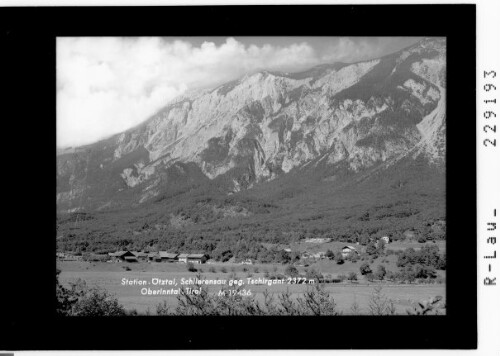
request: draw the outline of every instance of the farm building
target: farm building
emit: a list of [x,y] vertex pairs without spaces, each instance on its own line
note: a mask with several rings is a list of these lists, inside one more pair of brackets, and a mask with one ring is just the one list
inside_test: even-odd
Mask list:
[[147,261],[148,259],[148,254],[144,252],[140,252],[132,251],[133,255],[134,254],[138,261]]
[[170,253],[166,251],[160,251],[159,254],[159,258],[160,258],[162,262],[174,262],[178,261],[178,258],[179,254],[175,253]]
[[246,259],[242,261],[239,263],[242,264],[252,265],[253,263],[251,259]]
[[125,256],[124,260],[127,262],[132,263],[139,262],[137,258],[138,257],[132,256]]
[[161,257],[160,257],[158,252],[152,252],[148,254],[148,260],[151,262],[160,262],[162,261]]
[[189,254],[188,257],[187,262],[198,263],[200,264],[205,263],[208,258],[207,259],[207,255],[203,254]]
[[384,241],[385,244],[391,243],[389,242],[391,241],[390,238],[387,236],[385,236],[383,237],[379,240]]
[[342,249],[342,256],[343,258],[347,258],[349,255],[354,253],[359,255],[359,252],[357,251],[355,247],[351,246],[344,246]]
[[117,262],[122,261],[126,261],[127,259],[125,258],[129,257],[130,262],[132,260],[131,258],[135,259],[136,263],[137,261],[137,259],[133,253],[129,251],[116,251],[118,252],[108,254],[111,258],[112,260]]
[[179,255],[178,256],[178,261],[181,262],[186,263],[188,262],[188,258],[189,254],[183,253]]
[[203,254],[181,254],[177,257],[179,262],[187,263],[189,262],[194,263],[201,264],[206,262],[208,258],[207,255]]

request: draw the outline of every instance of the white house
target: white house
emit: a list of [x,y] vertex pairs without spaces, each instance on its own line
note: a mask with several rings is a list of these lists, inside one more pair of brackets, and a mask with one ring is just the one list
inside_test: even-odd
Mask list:
[[384,236],[379,240],[384,241],[385,245],[386,244],[390,243],[391,240],[390,239],[388,236]]
[[359,253],[356,249],[355,247],[348,245],[349,246],[344,246],[342,249],[342,257],[345,258],[346,258],[351,254],[355,253],[359,255]]

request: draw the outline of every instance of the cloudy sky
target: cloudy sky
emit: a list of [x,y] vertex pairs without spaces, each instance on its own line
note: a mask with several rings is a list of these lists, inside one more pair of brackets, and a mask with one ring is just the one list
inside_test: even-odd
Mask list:
[[221,37],[165,37],[115,38],[85,37],[71,38],[57,38],[57,147],[76,146],[91,143],[133,127],[146,119],[175,97],[190,89],[214,86],[237,78],[247,73],[263,69],[287,71],[297,71],[319,64],[338,61],[353,62],[381,56],[393,52],[417,42],[421,38],[413,37],[240,37],[233,38]]

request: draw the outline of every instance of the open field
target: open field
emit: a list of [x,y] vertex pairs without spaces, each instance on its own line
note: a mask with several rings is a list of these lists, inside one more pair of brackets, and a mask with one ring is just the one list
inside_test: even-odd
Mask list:
[[[174,308],[176,304],[176,295],[141,295],[141,288],[148,287],[155,290],[161,288],[168,290],[179,288],[181,279],[195,278],[198,273],[188,272],[185,264],[175,263],[138,263],[134,264],[120,263],[58,262],[58,267],[62,271],[59,277],[61,283],[66,286],[80,278],[90,286],[99,286],[115,294],[126,309],[135,309],[140,313],[144,313],[148,310],[155,315],[156,305],[165,300]],[[200,265],[202,278],[214,280],[230,280],[233,269],[237,279],[243,280],[242,288],[251,291],[258,301],[264,299],[262,294],[266,289],[271,293],[280,293],[289,290],[294,296],[298,296],[310,287],[304,284],[264,285],[250,285],[246,284],[248,277],[254,278],[264,278],[264,270],[274,271],[273,265],[233,265],[227,264]],[[414,302],[440,295],[445,297],[445,284],[417,285],[404,285],[382,284],[384,294],[393,300],[398,313],[404,313]],[[346,314],[350,314],[350,309],[354,301],[358,303],[362,313],[368,313],[368,307],[369,299],[377,283],[369,284],[363,280],[358,284],[347,283],[331,284],[326,284],[326,289],[334,298],[340,311]],[[339,268],[338,273],[344,273],[348,266],[352,268],[356,265],[349,262],[343,265],[337,265],[330,261],[321,261],[317,267],[324,273],[330,273],[335,274],[335,267]],[[175,279],[177,286],[159,286],[150,284],[153,278],[167,279],[171,280]],[[145,281],[146,285],[121,285],[124,278],[132,281],[135,279]],[[276,265],[277,272],[281,274],[286,266]],[[220,286],[210,286],[209,291],[218,292]],[[216,273],[208,272],[211,265],[216,269]],[[220,271],[223,266],[227,269],[227,274]],[[131,271],[125,271],[124,266],[130,267]],[[254,268],[258,268],[258,273],[254,273]],[[248,272],[242,271],[246,267]]]

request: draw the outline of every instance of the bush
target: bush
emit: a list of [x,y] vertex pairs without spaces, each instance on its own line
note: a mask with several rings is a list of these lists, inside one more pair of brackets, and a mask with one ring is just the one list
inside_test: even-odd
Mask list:
[[372,272],[372,271],[369,264],[365,262],[360,267],[360,272],[362,275],[371,274]]
[[254,273],[259,273],[259,268],[258,267],[254,267]]
[[347,277],[348,280],[351,281],[356,281],[357,279],[357,274],[354,272],[349,272],[348,276]]
[[306,271],[306,278],[309,279],[313,279],[319,283],[323,281],[323,275],[319,272],[313,268],[310,268],[312,269]]
[[163,302],[158,304],[156,307],[156,314],[159,315],[169,315],[170,313],[170,308],[167,303],[165,299]]
[[439,275],[437,275],[436,279],[435,277],[435,282],[439,284],[441,284],[445,283],[446,279],[445,281],[445,278]]
[[227,270],[224,266],[220,268],[220,271],[223,273],[227,273]]
[[377,268],[376,273],[375,271],[374,277],[379,280],[383,280],[387,273],[385,267],[383,265],[379,265]]
[[387,249],[385,253],[386,256],[390,256],[391,255],[396,254],[395,251],[396,250],[391,249]]
[[209,266],[209,272],[214,273],[216,273],[216,271],[215,267],[211,266],[210,268]]
[[285,270],[285,275],[292,277],[296,277],[300,274],[299,273],[296,267],[292,265],[288,265]]
[[73,306],[71,315],[80,316],[123,316],[127,314],[125,310],[121,304],[119,304],[118,300],[115,296],[110,294],[105,290],[97,287],[86,290],[85,293]]
[[396,310],[393,301],[385,296],[382,292],[382,287],[375,287],[373,292],[370,298],[369,305],[370,315],[394,315]]
[[339,252],[338,251],[335,255],[335,259],[337,264],[342,264],[344,263],[344,259],[341,253]]
[[431,266],[416,265],[415,268],[415,278],[427,279],[428,278],[436,278],[436,270]]
[[251,297],[244,297],[231,294],[220,297],[216,294],[209,294],[207,288],[201,287],[198,294],[187,294],[183,288],[180,294],[177,298],[178,304],[175,311],[170,311],[164,301],[162,305],[157,306],[157,311],[171,315],[229,315],[233,316],[238,315],[337,315],[336,304],[334,300],[325,289],[316,284],[313,288],[309,288],[300,296],[292,299],[292,295],[289,291],[283,292],[276,297],[268,293],[266,289],[264,293],[264,300],[262,303]]
[[395,273],[389,270],[388,272],[387,270],[386,276],[385,276],[387,280],[392,281],[395,279],[396,279],[396,277]]
[[195,265],[191,262],[188,262],[186,266],[187,270],[190,272],[195,272],[198,270],[193,266]]

